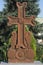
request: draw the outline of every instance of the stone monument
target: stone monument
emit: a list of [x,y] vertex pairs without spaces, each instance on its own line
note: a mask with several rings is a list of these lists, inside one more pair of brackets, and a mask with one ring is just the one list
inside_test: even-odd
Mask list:
[[16,63],[17,62],[23,62],[21,63],[26,62],[33,62],[34,60],[34,52],[31,47],[30,45],[31,43],[31,32],[30,31],[26,32],[25,29],[25,25],[28,25],[26,24],[33,26],[36,24],[34,23],[35,17],[33,16],[29,17],[25,17],[25,9],[27,5],[27,2],[22,2],[24,3],[17,2],[18,12],[18,17],[9,16],[8,19],[9,19],[8,26],[10,26],[14,24],[17,24],[18,26],[18,33],[14,31],[12,32],[11,41],[11,46],[8,50],[8,54],[7,52],[8,58],[8,62]]

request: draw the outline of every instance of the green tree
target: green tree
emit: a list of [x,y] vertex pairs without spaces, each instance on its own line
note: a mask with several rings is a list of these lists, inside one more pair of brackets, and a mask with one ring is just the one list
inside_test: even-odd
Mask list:
[[12,29],[16,30],[16,27],[14,26],[7,26],[8,19],[5,17],[1,19],[3,20],[0,21],[0,61],[7,61],[7,51],[10,45],[9,40],[11,36],[11,32],[14,30]]
[[37,16],[38,15],[40,11],[38,1],[40,0],[4,0],[6,4],[5,3],[4,13],[7,12],[5,13],[11,12],[9,13],[14,12],[15,15],[15,12],[17,16],[17,9],[16,2],[22,2],[20,3],[24,2],[27,2],[26,15],[36,15]]
[[[42,24],[38,24],[34,27],[33,32],[34,30],[34,37],[37,39],[35,40],[39,39],[42,39],[43,40],[43,23]],[[41,41],[39,44],[37,41],[36,48],[36,59],[41,61],[43,64],[43,42],[42,40],[42,44]],[[39,32],[41,35],[38,35]]]

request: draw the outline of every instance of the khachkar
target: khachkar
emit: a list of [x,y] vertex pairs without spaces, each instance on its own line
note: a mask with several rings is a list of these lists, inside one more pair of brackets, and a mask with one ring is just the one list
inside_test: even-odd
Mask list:
[[14,24],[17,24],[18,26],[18,32],[17,34],[14,30],[12,33],[11,40],[11,46],[8,51],[8,62],[30,62],[34,61],[34,52],[31,47],[30,45],[31,41],[31,32],[30,31],[26,32],[25,29],[25,25],[28,24],[32,26],[36,25],[35,24],[34,21],[35,17],[33,16],[29,17],[25,17],[25,9],[27,5],[28,4],[26,2],[22,2],[24,3],[17,2],[18,12],[18,17],[13,17],[9,16],[8,18],[9,20],[8,25],[10,26]]

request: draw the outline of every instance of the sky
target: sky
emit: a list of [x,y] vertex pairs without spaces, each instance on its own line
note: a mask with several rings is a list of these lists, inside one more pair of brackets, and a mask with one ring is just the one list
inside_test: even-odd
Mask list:
[[39,3],[40,12],[38,16],[39,17],[43,17],[43,0],[40,0]]
[[0,0],[0,11],[2,11],[4,7],[4,0]]
[[[37,3],[39,3],[40,12],[38,16],[39,17],[43,17],[43,0],[41,0]],[[4,0],[0,0],[0,11],[2,11],[4,7]]]

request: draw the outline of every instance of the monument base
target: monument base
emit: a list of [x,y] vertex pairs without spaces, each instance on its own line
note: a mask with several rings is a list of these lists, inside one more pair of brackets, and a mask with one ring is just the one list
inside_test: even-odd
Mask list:
[[14,49],[10,48],[8,52],[8,62],[14,63],[18,63],[23,62],[21,63],[28,62],[33,62],[34,60],[34,53],[32,49],[27,49],[29,48],[24,49],[20,48],[18,49]]

